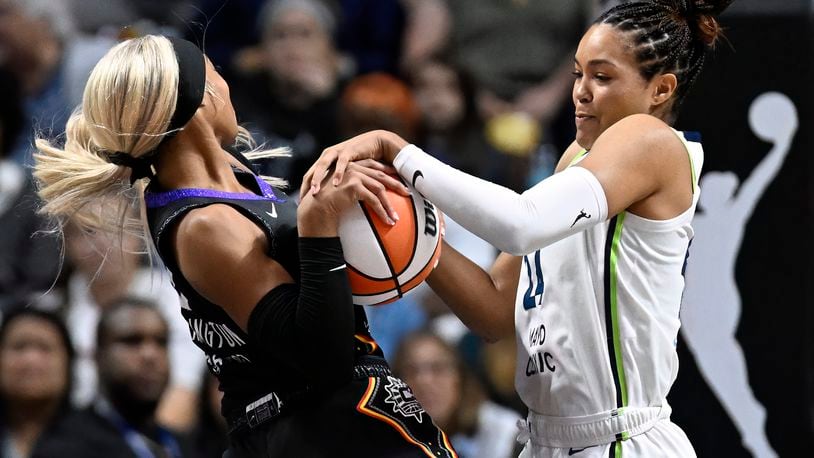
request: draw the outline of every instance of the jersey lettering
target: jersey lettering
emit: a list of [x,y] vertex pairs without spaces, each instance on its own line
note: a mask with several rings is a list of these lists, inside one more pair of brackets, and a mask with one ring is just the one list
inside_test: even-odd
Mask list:
[[539,250],[534,253],[534,267],[533,271],[530,260],[530,255],[523,256],[529,281],[529,285],[524,294],[523,301],[523,306],[525,310],[529,310],[542,303],[542,298],[544,291],[544,284],[540,256]]

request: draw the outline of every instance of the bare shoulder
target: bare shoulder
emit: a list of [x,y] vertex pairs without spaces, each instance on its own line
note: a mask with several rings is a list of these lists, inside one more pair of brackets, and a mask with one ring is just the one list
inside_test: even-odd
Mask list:
[[181,219],[176,230],[175,238],[177,243],[189,244],[193,246],[215,245],[222,240],[227,240],[231,242],[250,241],[258,236],[262,236],[262,230],[232,207],[224,204],[214,204],[192,210]]
[[559,172],[566,169],[573,161],[580,152],[584,150],[575,140],[566,150],[562,155],[557,165],[555,172]]
[[608,160],[620,163],[659,166],[665,165],[665,161],[686,161],[686,153],[684,145],[671,127],[662,120],[648,114],[634,114],[622,119],[610,127],[598,137],[592,149],[590,162]]
[[596,140],[603,143],[609,142],[626,144],[631,151],[648,151],[652,153],[675,151],[683,152],[684,146],[672,128],[662,120],[647,114],[634,114],[623,119],[610,127]]
[[209,301],[222,307],[239,326],[245,331],[251,311],[260,299],[272,289],[282,283],[293,283],[293,279],[280,264],[267,255],[268,241],[264,232],[257,225],[235,209],[225,204],[215,204],[193,210],[183,217],[176,229],[174,236],[175,256],[179,267],[185,278],[195,290]]

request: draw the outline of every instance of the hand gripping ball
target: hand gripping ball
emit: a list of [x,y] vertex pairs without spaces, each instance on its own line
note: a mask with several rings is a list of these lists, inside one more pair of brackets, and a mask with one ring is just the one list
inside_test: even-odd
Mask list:
[[424,281],[437,264],[440,256],[443,224],[442,215],[435,206],[413,188],[408,186],[411,195],[406,197],[387,190],[389,200],[400,218],[394,226],[386,225],[364,202],[352,207],[340,216],[339,235],[347,266],[354,303],[361,305],[382,305],[398,299]]

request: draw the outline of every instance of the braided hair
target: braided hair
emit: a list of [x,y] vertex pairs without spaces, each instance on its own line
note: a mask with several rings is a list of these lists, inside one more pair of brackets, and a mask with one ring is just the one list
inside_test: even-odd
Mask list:
[[733,0],[651,0],[622,3],[604,13],[596,20],[594,24],[607,24],[617,29],[627,36],[633,46],[633,51],[642,76],[648,81],[658,74],[667,72],[675,74],[678,82],[671,114],[676,115],[686,95],[700,73],[703,65],[707,48],[713,48],[723,31],[716,18]]

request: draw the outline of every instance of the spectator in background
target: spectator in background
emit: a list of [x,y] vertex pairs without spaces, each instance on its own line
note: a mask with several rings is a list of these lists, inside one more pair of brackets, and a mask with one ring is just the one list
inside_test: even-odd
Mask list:
[[236,84],[232,85],[232,97],[237,113],[241,112],[251,131],[254,125],[271,146],[287,145],[292,148],[293,158],[272,161],[276,170],[265,173],[287,179],[292,190],[297,190],[303,174],[324,148],[339,141],[337,122],[338,99],[343,86],[339,65],[339,57],[332,38],[337,20],[330,8],[318,0],[269,0],[261,10],[262,40],[260,46],[243,51],[236,59],[240,74]]
[[346,54],[352,66],[351,72],[358,75],[377,72],[399,74],[399,63],[405,20],[405,12],[401,0],[339,0],[340,20],[336,36],[337,47]]
[[406,139],[415,139],[417,134],[419,118],[419,111],[410,89],[404,82],[389,74],[377,72],[359,76],[349,82],[342,94],[340,104],[340,114],[339,119],[342,139],[347,138],[372,130],[379,129],[391,130]]
[[173,33],[177,34],[185,32],[195,14],[199,0],[67,0],[74,17],[77,28],[83,32],[92,35],[109,28],[116,30],[124,27],[146,22],[166,33]]
[[516,412],[500,406],[488,400],[477,378],[468,370],[458,352],[440,337],[428,331],[419,331],[409,335],[403,339],[393,361],[394,373],[405,380],[412,389],[415,396],[440,428],[447,432],[459,456],[467,458],[507,458],[517,456],[520,448],[515,439],[517,422],[521,417]]
[[37,201],[34,184],[29,175],[19,163],[6,157],[20,135],[24,121],[19,84],[14,74],[4,67],[0,67],[0,86],[3,92],[0,108],[0,229],[0,314],[18,302],[27,303],[42,295],[50,287],[57,275],[59,263],[59,250],[57,238],[35,233],[46,228],[44,220],[36,214]]
[[489,0],[404,0],[410,11],[403,56],[403,68],[407,70],[446,49],[453,62],[475,80],[478,113],[485,123],[489,140],[500,151],[506,153],[512,168],[510,187],[517,191],[526,190],[531,156],[540,152],[540,143],[553,143],[555,151],[564,151],[573,138],[572,111],[567,102],[572,82],[573,55],[582,32],[596,11],[595,0],[522,1],[496,2]]
[[96,358],[99,375],[99,393],[92,406],[81,412],[80,416],[63,435],[52,441],[59,453],[52,456],[99,458],[183,457],[185,449],[176,435],[162,425],[156,418],[156,409],[169,381],[169,363],[167,343],[169,336],[168,324],[155,305],[146,301],[127,298],[112,305],[102,313],[97,327]]
[[67,456],[48,454],[51,439],[73,421],[75,413],[70,409],[69,397],[73,351],[68,333],[63,322],[55,314],[21,306],[6,314],[0,329],[0,456],[14,458]]
[[[338,20],[332,37],[341,55],[340,72],[346,76],[377,72],[397,74],[405,19],[401,0],[320,0]],[[226,2],[222,0],[199,0],[197,11],[190,23],[187,38],[194,42],[204,42],[207,55],[220,70],[227,82],[236,78],[232,64],[240,49],[250,49],[259,42],[264,27],[261,19],[257,27],[247,27],[247,18],[258,18],[266,0],[246,0]],[[255,61],[262,55],[252,52],[251,60]]]
[[457,69],[447,58],[434,57],[417,63],[408,70],[413,93],[420,113],[420,133],[417,143],[426,151],[443,161],[470,174],[504,185],[508,183],[507,170],[501,156],[488,144],[484,135],[484,125],[478,115],[475,103],[475,89],[474,82],[462,72]]
[[86,406],[97,393],[97,381],[94,354],[97,339],[96,325],[100,317],[109,306],[127,296],[155,302],[169,325],[169,352],[172,365],[170,385],[159,409],[159,416],[163,422],[180,430],[191,428],[194,417],[201,371],[205,361],[192,342],[188,332],[187,325],[180,312],[182,302],[165,272],[141,266],[142,258],[138,253],[143,250],[138,238],[128,234],[123,235],[121,247],[113,235],[102,232],[82,232],[73,224],[68,224],[65,229],[66,261],[74,269],[67,282],[66,320],[77,348],[76,381],[73,397],[76,406]]
[[24,123],[22,129],[23,134],[18,137],[8,156],[16,161],[27,165],[31,164],[31,155],[34,131],[41,131],[50,138],[62,132],[72,109],[67,100],[64,88],[64,53],[74,37],[74,24],[66,0],[0,0],[0,64],[13,71],[20,82],[23,96]]

